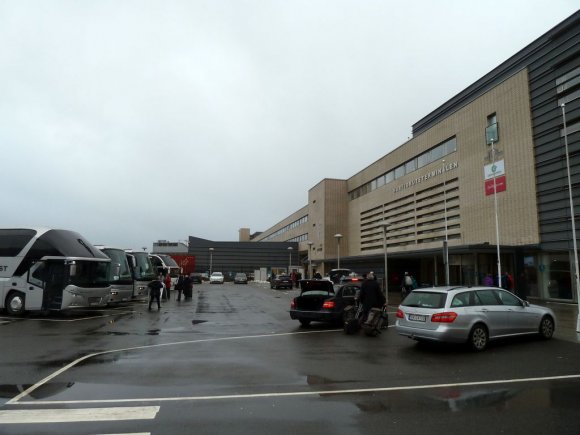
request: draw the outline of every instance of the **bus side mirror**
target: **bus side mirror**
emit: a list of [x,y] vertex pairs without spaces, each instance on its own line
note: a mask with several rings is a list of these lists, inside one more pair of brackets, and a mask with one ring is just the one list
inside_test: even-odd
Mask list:
[[120,279],[120,272],[121,264],[119,263],[115,263],[113,266],[113,278],[116,282],[117,281]]

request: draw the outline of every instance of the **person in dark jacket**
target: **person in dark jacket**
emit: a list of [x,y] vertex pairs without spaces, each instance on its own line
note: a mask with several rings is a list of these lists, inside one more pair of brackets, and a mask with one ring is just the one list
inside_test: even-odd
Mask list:
[[163,284],[160,279],[155,279],[148,284],[149,292],[149,303],[148,310],[151,311],[151,307],[154,300],[157,302],[158,312],[160,309],[160,303],[161,289],[163,288]]
[[178,291],[177,298],[176,300],[179,301],[181,300],[182,293],[184,289],[184,282],[185,280],[184,275],[180,274],[179,277],[175,287],[175,291],[176,289]]
[[359,300],[363,307],[363,321],[366,319],[371,308],[382,308],[386,302],[386,299],[377,280],[374,279],[374,274],[370,273],[368,277],[362,283],[359,295]]

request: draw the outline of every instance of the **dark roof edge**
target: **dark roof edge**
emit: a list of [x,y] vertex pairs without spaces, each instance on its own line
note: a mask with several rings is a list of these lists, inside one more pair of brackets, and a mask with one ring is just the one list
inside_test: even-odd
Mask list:
[[576,21],[580,20],[580,10],[579,10],[502,63],[491,71],[427,115],[412,125],[412,132],[413,136],[420,134],[428,129],[435,123],[440,121],[467,104],[493,87],[492,85],[512,75],[527,66],[527,62],[534,53],[546,44],[557,35],[569,27],[573,26]]

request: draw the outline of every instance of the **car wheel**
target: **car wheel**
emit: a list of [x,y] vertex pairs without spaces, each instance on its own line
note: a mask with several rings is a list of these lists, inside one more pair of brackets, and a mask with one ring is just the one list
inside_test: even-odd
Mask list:
[[310,325],[311,321],[312,320],[306,319],[299,319],[299,321],[301,325],[301,326],[306,327]]
[[468,342],[472,349],[478,352],[485,350],[487,346],[489,339],[487,328],[482,324],[476,324],[470,332]]
[[5,306],[8,313],[13,316],[22,316],[25,311],[25,295],[19,292],[11,292],[8,296],[6,300]]
[[546,315],[542,318],[539,329],[539,333],[542,338],[547,340],[548,339],[552,338],[555,328],[554,321],[551,317]]

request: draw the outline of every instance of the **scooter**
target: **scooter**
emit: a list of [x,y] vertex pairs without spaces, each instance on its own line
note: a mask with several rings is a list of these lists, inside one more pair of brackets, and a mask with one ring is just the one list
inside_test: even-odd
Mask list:
[[372,308],[369,312],[366,321],[363,321],[363,307],[357,298],[354,305],[347,306],[344,311],[344,332],[349,335],[357,333],[362,328],[365,334],[365,335],[374,337],[380,334],[382,329],[386,328],[388,324],[388,320],[387,307],[379,308]]

